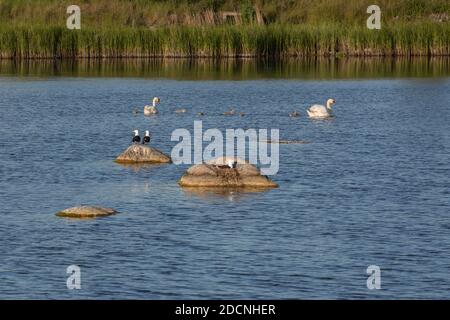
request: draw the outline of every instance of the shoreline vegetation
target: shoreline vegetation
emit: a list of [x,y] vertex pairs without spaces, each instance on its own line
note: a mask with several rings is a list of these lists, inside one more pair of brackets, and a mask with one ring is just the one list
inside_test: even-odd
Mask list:
[[273,25],[267,26],[223,26],[211,28],[203,27],[162,27],[154,30],[142,29],[95,30],[87,28],[79,30],[69,30],[63,27],[0,27],[0,58],[5,59],[78,58],[183,58],[187,57],[196,58],[283,57],[374,56],[450,56],[450,24],[406,24],[374,30],[365,28],[338,26],[322,26],[318,27]]
[[229,0],[134,0],[110,0],[84,1],[80,3],[81,13],[81,30],[70,30],[66,28],[66,2],[54,0],[26,1],[0,0],[0,59],[65,59],[134,58],[270,58],[297,57],[381,57],[450,56],[450,3],[446,0],[380,0],[378,4],[382,9],[382,30],[369,30],[366,26],[368,2],[355,0],[330,0],[326,1],[250,0],[237,1]]

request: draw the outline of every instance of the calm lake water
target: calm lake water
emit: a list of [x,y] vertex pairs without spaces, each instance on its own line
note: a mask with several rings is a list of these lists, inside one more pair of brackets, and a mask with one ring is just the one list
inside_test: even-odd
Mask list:
[[[115,68],[102,65],[54,64],[42,61],[25,64],[0,63],[0,298],[38,299],[57,298],[147,299],[246,298],[263,299],[359,298],[363,299],[396,298],[450,298],[450,74],[448,60],[415,62],[326,62],[310,65],[297,61],[279,65],[246,63],[219,66],[209,63],[147,63]],[[308,144],[280,145],[280,171],[272,178],[281,187],[266,192],[252,193],[235,192],[199,193],[184,190],[176,184],[188,165],[129,167],[114,164],[113,159],[129,145],[133,129],[152,130],[154,146],[169,154],[176,143],[169,140],[175,128],[191,129],[199,111],[206,113],[202,119],[204,128],[279,128],[281,139],[306,140]],[[96,220],[75,220],[55,217],[56,211],[79,204],[96,204],[116,208],[120,214]],[[329,96],[336,99],[335,118],[329,121],[311,121],[305,115],[306,108],[312,103],[324,103]],[[148,103],[154,95],[161,97],[160,114],[149,118],[131,111]],[[368,290],[366,269],[370,264],[381,267],[382,290]],[[68,290],[66,268],[70,265],[81,266],[81,290]],[[245,112],[246,116],[224,117],[221,113],[232,108]],[[188,108],[186,115],[174,114],[175,108]],[[300,110],[300,118],[289,118],[288,112]]]

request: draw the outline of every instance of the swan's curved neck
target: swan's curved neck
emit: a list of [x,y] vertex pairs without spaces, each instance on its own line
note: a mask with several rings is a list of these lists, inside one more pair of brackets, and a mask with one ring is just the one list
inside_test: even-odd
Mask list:
[[327,101],[326,106],[326,107],[330,112],[332,109],[332,102],[331,101]]

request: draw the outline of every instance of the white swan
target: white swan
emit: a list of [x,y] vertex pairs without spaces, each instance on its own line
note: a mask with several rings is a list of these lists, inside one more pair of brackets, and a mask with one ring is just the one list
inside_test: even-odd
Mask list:
[[157,114],[158,112],[157,107],[156,109],[157,104],[161,103],[160,102],[160,99],[158,97],[154,97],[152,102],[152,106],[147,105],[145,106],[144,107],[144,115],[150,115]]
[[328,99],[326,103],[326,106],[320,105],[312,105],[307,111],[309,117],[312,118],[324,118],[331,117],[332,115],[332,106],[335,102],[335,100],[333,99]]

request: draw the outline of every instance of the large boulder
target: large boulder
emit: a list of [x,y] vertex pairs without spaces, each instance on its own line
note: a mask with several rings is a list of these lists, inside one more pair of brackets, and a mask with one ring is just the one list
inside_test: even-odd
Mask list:
[[134,144],[129,147],[121,154],[117,157],[115,161],[119,163],[171,163],[171,158],[160,151],[154,148],[150,147],[146,145],[138,144]]
[[75,207],[72,207],[61,211],[55,214],[60,217],[79,218],[91,218],[107,216],[117,213],[114,209],[101,207],[89,206],[79,206]]
[[[188,169],[178,182],[182,187],[221,187],[254,188],[263,188],[278,187],[278,185],[267,177],[261,174],[259,169],[244,160],[224,157],[220,157],[206,163],[194,165]],[[236,160],[237,162],[236,168],[230,168],[225,165],[229,159]]]

